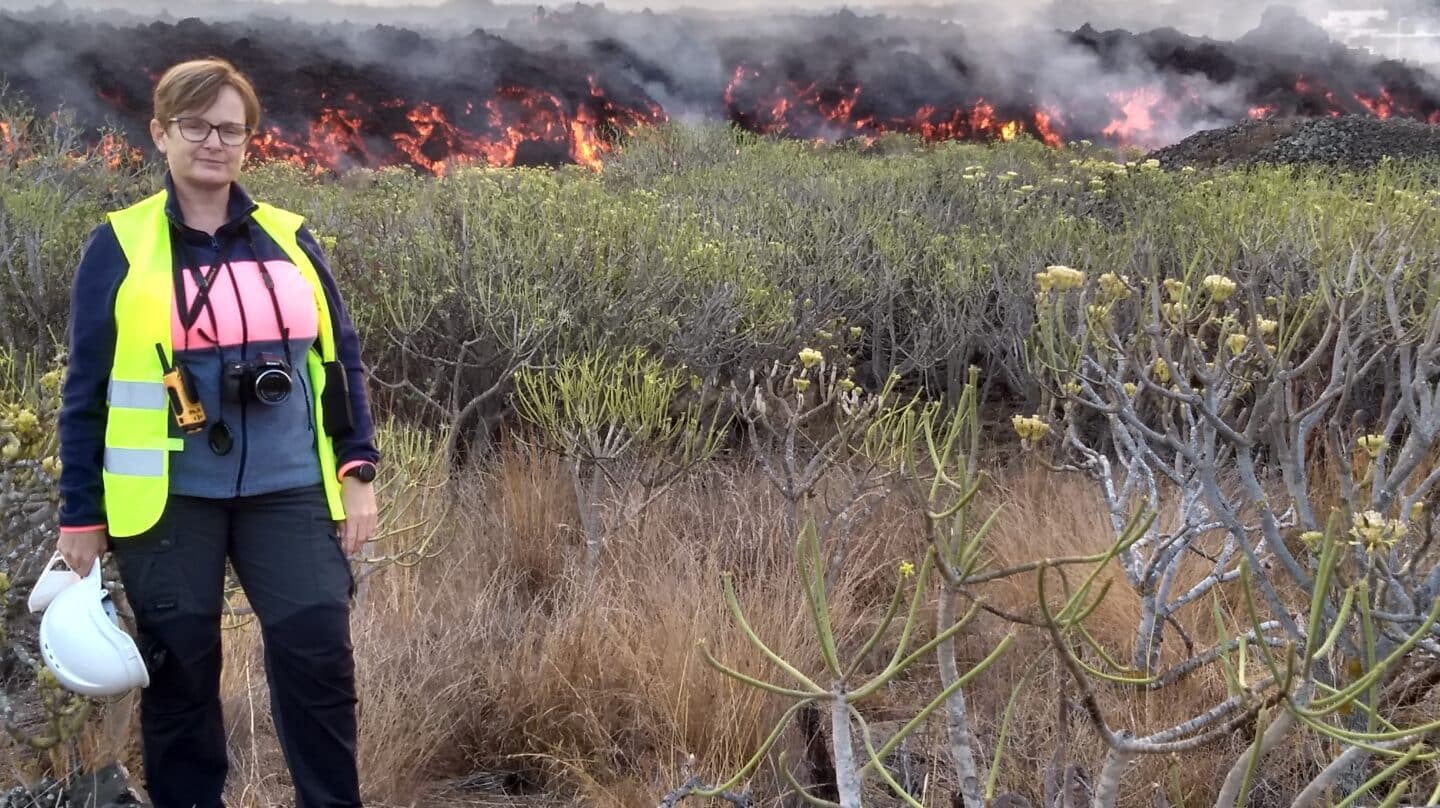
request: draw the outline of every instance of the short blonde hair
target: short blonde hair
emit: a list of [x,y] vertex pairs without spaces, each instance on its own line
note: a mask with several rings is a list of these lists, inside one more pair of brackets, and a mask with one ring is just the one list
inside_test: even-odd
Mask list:
[[170,119],[186,112],[207,108],[215,101],[223,87],[230,86],[240,94],[245,108],[245,124],[253,130],[259,126],[260,104],[251,82],[227,60],[213,57],[188,61],[174,65],[165,72],[155,88],[153,100],[155,119],[168,126]]

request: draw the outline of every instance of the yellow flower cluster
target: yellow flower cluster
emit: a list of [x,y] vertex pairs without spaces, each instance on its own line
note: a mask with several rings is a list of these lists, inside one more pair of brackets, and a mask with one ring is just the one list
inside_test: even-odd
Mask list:
[[1022,416],[1018,414],[1012,417],[1012,426],[1024,442],[1035,442],[1041,440],[1051,431],[1051,427],[1039,416]]
[[806,369],[814,366],[823,360],[823,355],[819,350],[808,347],[803,349],[799,353],[799,358],[802,364]]
[[1222,302],[1232,296],[1236,288],[1235,281],[1224,276],[1216,274],[1212,274],[1205,277],[1202,283],[1205,289],[1213,300],[1217,302]]
[[1163,286],[1171,300],[1175,302],[1181,302],[1184,298],[1185,286],[1183,282],[1174,278],[1168,278],[1163,281]]
[[33,410],[19,405],[0,405],[0,458],[11,460],[18,458],[27,445],[38,443],[41,436],[39,418]]
[[1152,364],[1151,373],[1157,381],[1163,384],[1171,382],[1171,376],[1169,368],[1163,357],[1157,357]]
[[1232,333],[1226,339],[1226,344],[1232,354],[1239,355],[1244,351],[1248,343],[1248,336],[1242,333]]
[[[37,387],[31,388],[32,396],[20,395],[12,398],[0,394],[0,460],[33,462],[38,461],[38,471],[53,477],[59,474],[60,462],[53,455],[56,449],[54,418],[60,404],[59,395],[64,373],[62,366],[54,366],[39,377]],[[28,470],[21,470],[19,478],[23,485],[33,477]],[[4,365],[7,357],[0,350],[0,365]]]
[[1399,520],[1387,519],[1378,512],[1370,510],[1355,514],[1351,534],[1354,538],[1353,545],[1365,547],[1366,552],[1371,553],[1393,546],[1406,533],[1406,528]]
[[1044,272],[1037,273],[1036,280],[1041,293],[1049,292],[1052,288],[1058,291],[1064,291],[1080,287],[1084,281],[1084,273],[1071,267],[1060,265],[1049,265]]
[[30,435],[37,431],[39,426],[39,421],[37,415],[31,410],[22,408],[16,416],[14,422],[14,429],[23,435]]
[[1128,285],[1128,279],[1123,275],[1108,272],[1103,274],[1097,279],[1104,299],[1108,301],[1119,301],[1128,299],[1131,295],[1131,291]]
[[1267,337],[1272,335],[1278,330],[1278,321],[1261,317],[1257,317],[1256,322],[1256,326],[1261,335]]
[[1383,435],[1377,434],[1369,434],[1357,438],[1356,444],[1358,449],[1372,456],[1377,456],[1389,448],[1390,444]]

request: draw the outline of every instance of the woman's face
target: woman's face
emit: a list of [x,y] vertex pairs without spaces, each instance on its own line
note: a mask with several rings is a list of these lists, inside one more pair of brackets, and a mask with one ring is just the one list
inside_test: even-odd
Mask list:
[[[224,85],[209,108],[184,111],[169,121],[152,120],[150,126],[152,137],[157,148],[166,158],[171,173],[175,180],[196,187],[213,189],[226,187],[238,177],[249,140],[248,134],[235,145],[229,145],[222,137],[222,131],[228,130],[232,144],[246,126],[244,105],[241,95],[232,87]],[[203,140],[195,143],[191,140],[203,131]]]

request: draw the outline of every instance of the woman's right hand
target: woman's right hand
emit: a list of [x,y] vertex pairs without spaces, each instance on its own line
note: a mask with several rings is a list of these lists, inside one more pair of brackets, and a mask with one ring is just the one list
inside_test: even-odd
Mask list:
[[69,568],[82,577],[87,575],[96,561],[105,550],[108,538],[106,528],[100,527],[89,530],[62,532],[58,541],[58,551]]

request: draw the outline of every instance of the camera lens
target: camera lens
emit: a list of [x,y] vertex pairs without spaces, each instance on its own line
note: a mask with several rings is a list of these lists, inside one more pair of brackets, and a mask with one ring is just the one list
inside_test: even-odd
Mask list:
[[260,402],[271,405],[278,404],[286,400],[290,396],[292,383],[288,373],[276,368],[268,368],[256,374],[253,388],[255,396]]

